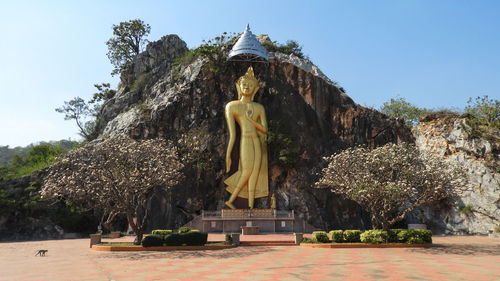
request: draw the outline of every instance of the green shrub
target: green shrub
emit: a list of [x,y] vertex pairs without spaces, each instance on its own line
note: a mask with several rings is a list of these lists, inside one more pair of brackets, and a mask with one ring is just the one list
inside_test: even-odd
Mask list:
[[161,235],[165,236],[173,233],[173,231],[171,230],[153,230],[152,233],[152,235]]
[[208,235],[206,232],[194,231],[189,231],[191,232],[177,233],[173,233],[166,236],[164,236],[164,244],[168,246],[182,246],[180,245],[194,246],[205,245],[207,241]]
[[474,99],[470,98],[467,103],[464,111],[470,115],[468,118],[470,122],[479,127],[480,131],[486,132],[491,130],[491,132],[497,132],[500,128],[500,100],[491,99],[486,95],[481,97],[479,96]]
[[428,243],[432,243],[432,231],[430,230],[423,230],[419,229],[417,230],[402,230],[397,234],[399,242],[403,243],[416,244]]
[[301,242],[302,243],[315,243],[315,241],[314,241],[310,238],[306,238],[304,237]]
[[416,237],[422,239],[423,243],[432,243],[432,232],[431,230],[417,229],[418,230],[413,230],[413,231],[415,235],[414,237]]
[[280,44],[275,41],[266,41],[262,43],[263,47],[269,52],[278,52],[286,54],[293,54],[300,58],[306,58],[306,57],[302,51],[302,46],[300,46],[298,42],[293,40],[288,40],[287,39],[286,44]]
[[407,243],[410,238],[412,237],[411,230],[404,229],[400,231],[399,231],[397,235],[397,241],[403,243]]
[[343,233],[343,235],[345,242],[354,243],[359,242],[357,243],[361,242],[360,240],[361,230],[345,230]]
[[145,247],[162,246],[164,242],[163,236],[159,235],[150,235],[143,238],[142,242],[142,246]]
[[192,232],[182,233],[180,234],[182,243],[183,244],[190,246],[199,246],[204,245],[207,243],[208,233],[204,232],[196,231],[190,231]]
[[322,243],[326,243],[330,242],[328,237],[325,231],[316,231],[312,233],[312,240],[318,242]]
[[185,227],[180,227],[178,230],[179,235],[181,233],[187,233],[191,231],[191,229],[192,228],[188,227],[183,226]]
[[333,230],[329,233],[333,242],[337,243],[341,243],[345,241],[344,240],[343,231],[341,230]]
[[142,73],[135,79],[130,88],[131,91],[134,92],[141,92],[146,85],[146,84],[148,81],[148,77],[147,73]]
[[390,229],[388,232],[388,242],[393,243],[397,243],[401,242],[398,237],[398,234],[402,231],[406,231],[406,229]]
[[226,234],[225,237],[225,244],[228,245],[232,245],[234,243],[231,235],[230,234]]
[[367,230],[360,235],[360,241],[364,243],[378,244],[382,243],[386,243],[388,240],[388,235],[387,231],[379,230]]
[[266,139],[269,155],[269,159],[274,159],[271,165],[277,165],[286,170],[290,168],[294,168],[298,162],[300,158],[297,152],[298,149],[295,143],[292,132],[293,131],[288,123],[284,121],[278,120],[269,120],[268,126],[267,141]]
[[423,244],[425,243],[423,239],[415,237],[411,237],[407,242],[409,244]]
[[182,235],[177,233],[173,233],[164,237],[164,244],[168,246],[180,246],[183,244],[183,240],[181,236]]
[[419,123],[419,117],[426,113],[428,111],[424,108],[420,108],[406,101],[404,98],[397,96],[398,97],[392,98],[388,102],[384,102],[380,110],[383,113],[391,117],[403,119],[406,125],[410,128],[415,125]]

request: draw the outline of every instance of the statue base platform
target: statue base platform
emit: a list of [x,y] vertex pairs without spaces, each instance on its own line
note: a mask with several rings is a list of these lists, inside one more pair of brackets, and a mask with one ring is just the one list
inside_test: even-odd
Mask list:
[[281,211],[269,209],[224,209],[220,211],[202,211],[202,231],[207,232],[237,233],[241,233],[243,227],[257,227],[260,233],[265,233],[294,232],[294,226],[295,218],[294,211]]
[[275,210],[269,209],[222,209],[221,212],[221,217],[238,217],[242,218],[251,217],[274,217]]

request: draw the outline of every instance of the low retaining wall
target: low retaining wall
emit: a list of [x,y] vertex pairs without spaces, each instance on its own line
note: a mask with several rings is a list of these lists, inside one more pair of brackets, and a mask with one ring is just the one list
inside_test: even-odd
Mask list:
[[410,244],[398,243],[376,244],[354,243],[339,243],[333,244],[329,243],[321,244],[306,243],[302,243],[299,245],[304,247],[319,248],[420,248],[431,247],[434,245],[430,243],[426,244]]
[[233,245],[216,245],[194,246],[161,246],[153,247],[131,246],[118,246],[96,245],[92,245],[92,250],[101,251],[169,251],[192,250],[219,250],[231,248],[236,247]]

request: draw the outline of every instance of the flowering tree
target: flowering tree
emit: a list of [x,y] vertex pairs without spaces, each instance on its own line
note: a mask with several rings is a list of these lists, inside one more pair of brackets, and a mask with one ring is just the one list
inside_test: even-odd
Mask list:
[[[126,214],[130,225],[136,234],[136,243],[141,243],[145,222],[148,216],[147,203],[150,195],[155,188],[169,188],[177,184],[183,175],[179,171],[184,167],[179,161],[174,147],[166,141],[159,139],[136,141],[124,136],[114,136],[103,141],[90,143],[80,148],[71,151],[55,164],[49,167],[48,173],[44,180],[41,192],[42,196],[51,196],[65,199],[70,201],[85,202],[94,208],[101,209],[108,215],[107,224],[118,214]],[[138,218],[135,223],[133,217]]]
[[390,143],[372,150],[361,147],[347,149],[339,153],[326,158],[328,165],[322,172],[322,176],[315,186],[321,188],[330,188],[332,192],[342,195],[358,203],[371,214],[371,220],[373,228],[381,228],[387,230],[393,224],[404,219],[406,215],[417,207],[434,202],[441,199],[454,196],[465,189],[467,182],[465,174],[462,168],[453,166],[437,158],[426,158],[420,154],[412,144],[394,144]]

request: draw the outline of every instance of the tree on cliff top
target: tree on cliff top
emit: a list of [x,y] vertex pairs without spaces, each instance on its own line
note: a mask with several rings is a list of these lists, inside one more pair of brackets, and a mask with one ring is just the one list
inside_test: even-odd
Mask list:
[[328,165],[322,172],[322,176],[316,184],[321,188],[328,188],[333,192],[344,196],[348,199],[355,201],[371,214],[371,221],[373,228],[382,228],[386,230],[395,223],[404,219],[407,214],[416,208],[446,198],[455,196],[466,188],[467,180],[463,169],[444,162],[436,157],[426,158],[420,154],[413,145],[405,144],[394,144],[390,143],[372,150],[365,148],[350,148],[326,158]]
[[[126,214],[129,224],[136,234],[136,244],[141,243],[146,220],[148,216],[147,204],[149,197],[156,188],[170,188],[177,184],[183,175],[179,172],[183,166],[179,161],[174,146],[162,140],[158,139],[136,141],[125,136],[115,136],[96,144],[90,143],[82,147],[71,151],[62,159],[50,167],[44,180],[41,192],[42,196],[61,198],[73,202],[84,202],[93,208],[101,209],[109,216],[105,223],[109,224],[117,214]],[[135,223],[133,217],[137,218]]]
[[408,102],[402,97],[398,97],[394,98],[391,98],[390,101],[384,103],[380,109],[381,112],[387,115],[395,118],[399,118],[403,119],[406,125],[410,128],[418,123],[419,117],[427,112],[427,110],[423,108],[420,108]]
[[471,115],[469,119],[475,123],[476,125],[486,127],[485,130],[491,129],[492,131],[496,131],[500,130],[500,100],[491,99],[486,95],[485,96],[479,97],[479,96],[474,99],[470,98],[467,103],[467,105],[465,108],[465,112]]
[[119,25],[113,25],[113,37],[109,39],[106,43],[108,47],[108,51],[107,55],[110,60],[111,64],[115,67],[111,74],[114,75],[120,73],[126,63],[132,61],[134,57],[140,53],[145,45],[148,41],[144,38],[149,34],[151,29],[150,26],[139,19],[135,19],[125,22],[120,22]]

